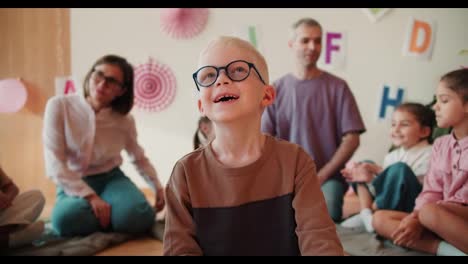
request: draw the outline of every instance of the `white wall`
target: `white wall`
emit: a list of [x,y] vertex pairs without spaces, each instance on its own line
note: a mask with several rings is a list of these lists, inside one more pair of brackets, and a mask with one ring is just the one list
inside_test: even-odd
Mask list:
[[[362,135],[361,147],[352,159],[369,158],[381,162],[390,144],[388,136],[389,123],[377,121],[377,106],[383,83],[403,86],[406,90],[405,99],[427,103],[431,100],[439,78],[444,73],[463,65],[468,66],[468,56],[459,56],[458,51],[468,48],[468,9],[393,9],[377,23],[371,23],[361,9],[210,9],[210,16],[206,29],[197,37],[187,40],[174,40],[160,31],[159,9],[71,9],[72,73],[81,80],[97,58],[108,53],[114,53],[125,57],[135,65],[146,62],[149,55],[171,67],[177,78],[177,97],[165,111],[149,113],[134,109],[140,141],[158,171],[163,183],[167,182],[175,162],[192,149],[192,137],[198,117],[192,74],[196,68],[198,54],[207,41],[216,35],[231,34],[241,25],[256,25],[259,31],[259,44],[270,66],[270,79],[274,80],[293,69],[292,55],[287,46],[290,26],[299,18],[309,16],[320,21],[325,30],[345,31],[347,35],[347,65],[344,70],[331,72],[347,80],[357,100],[368,131]],[[402,56],[402,49],[408,22],[410,16],[426,20],[436,20],[436,36],[432,58],[428,61]],[[127,162],[122,168],[141,186],[142,182],[131,164]]]

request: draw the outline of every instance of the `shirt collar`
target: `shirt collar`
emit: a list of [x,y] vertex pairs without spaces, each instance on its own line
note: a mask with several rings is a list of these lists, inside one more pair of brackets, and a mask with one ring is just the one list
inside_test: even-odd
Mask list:
[[462,140],[458,140],[456,139],[453,131],[452,130],[450,137],[450,146],[454,147],[458,145],[462,149],[467,149],[468,147],[468,137],[463,138]]
[[430,145],[427,140],[422,140],[412,147],[406,150],[405,151],[402,147],[403,153],[408,153],[419,152],[419,150],[424,148]]
[[112,120],[121,115],[113,110],[112,107],[107,107],[103,109],[102,109],[97,113],[95,113],[92,107],[89,103],[84,96],[78,96],[80,97],[80,101],[83,106],[87,111],[94,116],[96,120]]

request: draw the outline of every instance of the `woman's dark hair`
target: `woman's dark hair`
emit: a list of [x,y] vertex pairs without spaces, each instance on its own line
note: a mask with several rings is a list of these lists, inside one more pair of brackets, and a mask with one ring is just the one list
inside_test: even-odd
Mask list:
[[113,110],[124,115],[126,115],[132,109],[134,101],[134,71],[133,67],[125,58],[115,55],[107,55],[98,59],[91,68],[87,74],[84,81],[83,87],[85,97],[89,96],[89,81],[93,72],[98,65],[107,64],[113,65],[119,67],[123,75],[123,85],[122,89],[126,89],[125,90],[124,94],[116,98],[111,102],[111,106]]
[[432,133],[434,128],[436,124],[436,120],[434,111],[428,107],[423,105],[424,104],[409,102],[408,102],[400,104],[398,107],[396,107],[395,111],[404,111],[413,114],[416,119],[422,127],[426,127],[430,128],[430,132],[427,138],[428,142],[432,144]]
[[208,117],[204,116],[201,116],[198,121],[198,125],[193,137],[193,146],[195,151],[197,149],[202,145],[198,135],[199,131],[200,132],[206,137],[208,135],[206,135],[201,131],[200,131],[200,127],[202,123],[211,123],[211,121]]

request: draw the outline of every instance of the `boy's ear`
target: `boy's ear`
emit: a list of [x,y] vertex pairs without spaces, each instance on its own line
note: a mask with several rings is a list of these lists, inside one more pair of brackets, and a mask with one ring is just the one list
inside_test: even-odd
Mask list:
[[198,104],[198,108],[201,115],[204,116],[204,111],[201,100],[199,98],[197,101]]
[[292,48],[293,44],[293,40],[289,39],[291,40],[288,40],[288,47],[291,48]]
[[269,105],[273,104],[274,101],[276,97],[276,92],[272,85],[267,85],[265,86],[264,87],[264,93],[262,101],[262,106],[265,107],[269,106]]

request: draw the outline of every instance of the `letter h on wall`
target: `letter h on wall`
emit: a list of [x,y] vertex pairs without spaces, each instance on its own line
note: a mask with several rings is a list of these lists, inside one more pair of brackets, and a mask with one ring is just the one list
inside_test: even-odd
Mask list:
[[389,95],[390,91],[390,87],[385,85],[384,84],[382,99],[379,112],[379,119],[385,119],[386,114],[386,110],[388,106],[392,106],[395,108],[400,104],[402,103],[404,95],[404,91],[402,88],[398,88],[396,98],[390,98]]

